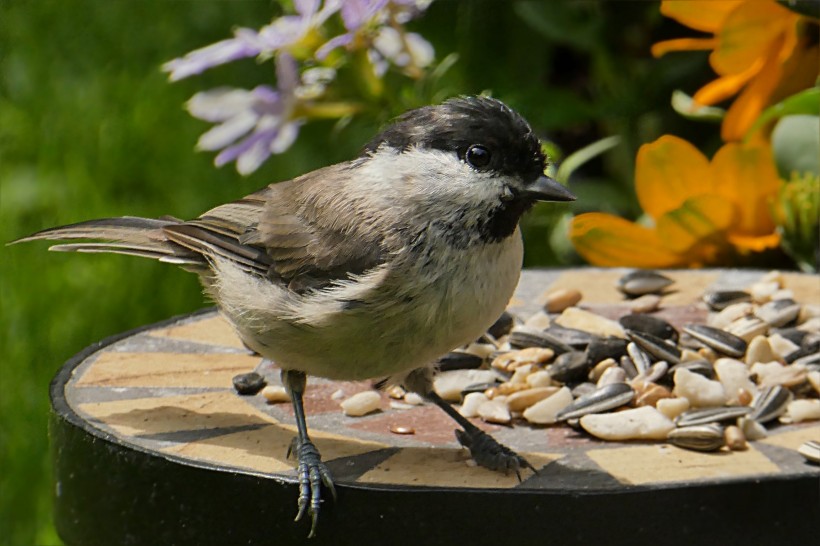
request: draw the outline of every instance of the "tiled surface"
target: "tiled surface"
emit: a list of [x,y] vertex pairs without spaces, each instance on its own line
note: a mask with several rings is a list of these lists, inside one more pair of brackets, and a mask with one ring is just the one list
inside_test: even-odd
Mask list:
[[[474,466],[453,438],[454,423],[436,408],[424,405],[410,409],[391,409],[389,399],[383,394],[382,411],[360,418],[345,417],[331,395],[339,389],[348,395],[370,387],[367,383],[334,382],[311,378],[306,399],[309,426],[313,437],[339,483],[416,486],[547,489],[556,482],[578,489],[755,478],[776,474],[820,473],[820,468],[806,465],[794,449],[807,439],[820,439],[820,423],[775,428],[767,439],[744,452],[696,453],[659,443],[601,443],[566,427],[534,428],[521,423],[511,427],[475,423],[527,457],[542,472],[537,477],[526,471],[524,481]],[[255,369],[260,361],[246,350],[229,325],[213,312],[181,320],[173,325],[136,334],[99,350],[79,364],[64,390],[70,407],[92,426],[109,433],[125,444],[223,468],[293,477],[294,462],[285,456],[295,432],[290,404],[267,405],[261,397],[241,397],[231,389],[232,376]],[[574,271],[526,271],[509,309],[523,318],[538,309],[548,291],[558,288],[579,288],[586,294],[580,305],[615,318],[626,311],[621,294],[613,286],[623,270],[578,270]],[[657,314],[678,324],[706,316],[698,297],[710,286],[737,286],[755,279],[746,272],[670,272],[676,283]],[[820,279],[816,276],[787,275],[786,283],[801,300],[820,303]],[[412,427],[415,435],[391,434],[391,426]],[[279,381],[276,369],[259,368],[271,382]]]

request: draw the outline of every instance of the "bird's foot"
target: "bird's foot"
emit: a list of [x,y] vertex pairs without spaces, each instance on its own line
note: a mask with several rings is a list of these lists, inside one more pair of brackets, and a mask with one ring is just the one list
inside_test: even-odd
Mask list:
[[309,440],[301,441],[295,437],[288,451],[288,457],[294,452],[298,462],[297,472],[299,480],[298,512],[295,521],[299,521],[306,513],[310,515],[311,521],[311,527],[308,538],[315,536],[320,508],[322,483],[330,491],[334,500],[336,499],[336,490],[329,471],[321,459],[320,453],[314,444]]
[[455,435],[461,445],[469,450],[472,457],[477,464],[491,470],[501,471],[507,474],[511,471],[515,472],[517,478],[521,482],[521,469],[528,468],[536,472],[535,468],[523,457],[497,441],[490,435],[478,429],[464,431],[457,428]]

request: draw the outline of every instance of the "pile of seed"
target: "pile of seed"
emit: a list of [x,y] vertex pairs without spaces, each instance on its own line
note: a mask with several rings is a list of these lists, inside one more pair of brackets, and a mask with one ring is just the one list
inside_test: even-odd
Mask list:
[[[630,299],[631,312],[615,321],[576,306],[584,296],[577,290],[559,290],[548,295],[544,311],[521,323],[508,314],[501,318],[481,341],[446,355],[438,362],[441,370],[435,381],[435,391],[445,399],[459,404],[461,414],[494,423],[509,424],[523,421],[535,425],[568,424],[602,440],[662,440],[684,448],[702,451],[746,449],[746,441],[765,437],[769,426],[820,418],[820,305],[797,302],[779,272],[772,272],[743,291],[708,292],[702,298],[711,311],[706,324],[686,324],[680,329],[653,315],[673,281],[654,271],[635,271],[619,279],[618,288]],[[808,459],[817,449],[800,450]]]

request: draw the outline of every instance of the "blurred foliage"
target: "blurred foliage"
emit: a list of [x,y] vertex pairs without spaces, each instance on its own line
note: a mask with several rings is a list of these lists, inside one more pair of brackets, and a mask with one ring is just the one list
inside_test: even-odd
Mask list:
[[[170,59],[226,37],[234,26],[260,27],[279,9],[271,0],[232,2],[202,0],[121,2],[38,0],[4,0],[0,7],[0,240],[7,241],[43,228],[97,217],[125,215],[192,217],[221,202],[240,197],[268,183],[352,157],[378,128],[373,121],[315,122],[304,127],[297,142],[286,154],[272,158],[252,175],[242,178],[232,168],[214,169],[210,155],[193,152],[194,143],[208,125],[186,114],[182,104],[195,92],[226,84],[249,88],[272,79],[253,59],[232,63],[171,85],[158,68]],[[705,82],[710,75],[705,53],[669,57],[657,62],[648,55],[652,42],[682,34],[679,24],[661,17],[656,2],[569,0],[518,2],[439,0],[433,3],[424,17],[407,25],[433,43],[439,60],[455,53],[458,59],[433,88],[417,89],[395,108],[420,100],[434,102],[455,94],[489,91],[521,112],[551,145],[557,159],[610,135],[621,135],[621,144],[575,171],[571,185],[579,197],[573,210],[601,210],[633,218],[639,213],[632,184],[636,149],[664,133],[679,135],[710,155],[721,144],[717,134],[676,114],[668,104],[674,89],[693,91],[690,82]],[[18,546],[59,544],[51,522],[51,483],[46,432],[49,379],[71,355],[103,337],[203,306],[196,279],[178,269],[128,257],[46,254],[42,243],[0,248],[3,359],[0,393],[0,543]],[[551,265],[574,259],[565,242],[567,205],[542,204],[525,220],[526,266]],[[380,120],[400,113],[386,109]]]

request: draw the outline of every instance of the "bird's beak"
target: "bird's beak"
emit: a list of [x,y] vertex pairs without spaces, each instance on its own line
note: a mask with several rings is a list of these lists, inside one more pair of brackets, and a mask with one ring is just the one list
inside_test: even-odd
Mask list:
[[560,202],[573,201],[577,198],[570,191],[552,178],[542,175],[535,181],[522,190],[520,195],[525,198],[531,199],[534,201],[553,201]]

